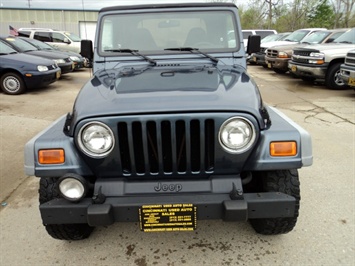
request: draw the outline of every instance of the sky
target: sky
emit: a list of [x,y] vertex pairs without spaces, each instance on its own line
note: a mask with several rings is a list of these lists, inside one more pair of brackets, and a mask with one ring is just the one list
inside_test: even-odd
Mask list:
[[209,0],[153,0],[121,0],[117,1],[107,0],[0,0],[0,7],[7,8],[24,8],[43,9],[47,8],[52,9],[78,9],[82,10],[84,5],[84,9],[91,10],[98,10],[102,8],[107,6],[120,5],[147,4],[154,2],[155,3],[163,3],[186,2],[206,2]]

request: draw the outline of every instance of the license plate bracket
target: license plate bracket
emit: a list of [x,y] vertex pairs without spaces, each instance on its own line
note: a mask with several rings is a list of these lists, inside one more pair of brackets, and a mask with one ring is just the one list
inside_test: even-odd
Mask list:
[[157,232],[180,231],[192,231],[196,229],[197,225],[196,212],[197,214],[197,207],[192,204],[186,203],[178,203],[174,204],[164,204],[144,205],[139,208],[139,213],[140,227],[141,231],[148,232]]

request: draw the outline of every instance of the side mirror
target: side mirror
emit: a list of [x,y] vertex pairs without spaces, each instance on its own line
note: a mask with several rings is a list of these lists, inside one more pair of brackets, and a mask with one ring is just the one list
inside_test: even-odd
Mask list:
[[249,55],[253,53],[259,52],[260,50],[261,37],[258,35],[249,35],[248,37],[248,41],[247,52]]
[[63,41],[65,43],[70,44],[71,42],[69,39],[65,37]]
[[84,57],[85,57],[91,61],[92,61],[93,57],[93,45],[91,40],[81,40],[81,50],[80,54]]

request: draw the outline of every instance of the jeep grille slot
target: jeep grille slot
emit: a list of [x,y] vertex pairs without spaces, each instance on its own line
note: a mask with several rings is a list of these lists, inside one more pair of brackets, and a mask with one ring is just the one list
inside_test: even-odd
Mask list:
[[197,175],[213,173],[214,167],[214,143],[215,139],[214,126],[214,121],[211,119],[192,119],[190,120],[176,120],[144,121],[122,122],[118,122],[118,143],[120,155],[120,160],[122,168],[122,174],[126,176],[161,175],[167,176],[172,175],[196,174]]

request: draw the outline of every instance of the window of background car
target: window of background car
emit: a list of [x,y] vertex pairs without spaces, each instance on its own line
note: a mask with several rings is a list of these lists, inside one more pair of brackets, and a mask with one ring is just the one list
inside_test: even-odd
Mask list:
[[34,39],[36,39],[40,41],[48,42],[52,42],[51,41],[50,33],[48,32],[35,32],[34,37]]
[[18,31],[18,36],[24,37],[28,37],[29,38],[30,37],[30,33],[32,32],[29,31]]
[[52,34],[52,41],[55,42],[64,42],[64,40],[65,36],[63,34],[54,32]]
[[12,44],[13,46],[22,51],[33,51],[38,50],[37,48],[30,44],[20,39],[8,37],[6,40],[7,42]]
[[12,48],[8,45],[6,44],[2,41],[0,41],[0,54],[4,54],[17,53],[17,51]]

